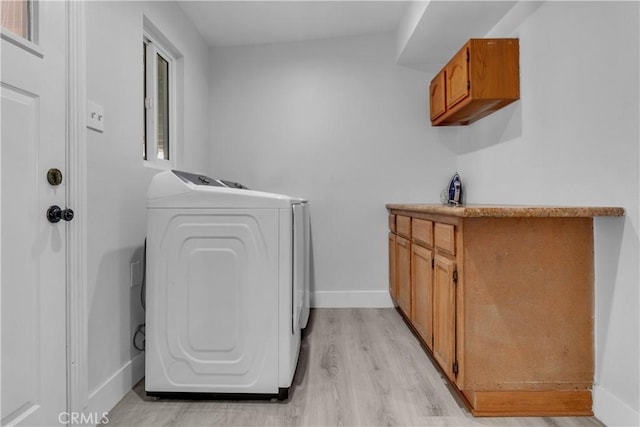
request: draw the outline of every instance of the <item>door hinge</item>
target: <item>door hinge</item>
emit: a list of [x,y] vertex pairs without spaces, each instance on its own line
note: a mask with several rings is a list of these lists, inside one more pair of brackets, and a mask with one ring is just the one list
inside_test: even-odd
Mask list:
[[466,52],[466,61],[469,62],[470,60],[470,54],[468,49]]
[[458,278],[458,274],[457,270],[454,270],[453,273],[453,277],[452,277],[454,285],[455,284],[457,284]]
[[470,90],[470,86],[471,86],[469,79],[467,82],[467,90]]
[[432,267],[433,268],[435,268],[435,260],[433,257],[431,261]]
[[144,100],[144,103],[145,109],[149,109],[152,108],[152,99],[150,97],[146,97]]
[[453,362],[453,366],[452,367],[455,378],[456,377],[458,376],[458,370],[459,372],[458,364],[457,360]]

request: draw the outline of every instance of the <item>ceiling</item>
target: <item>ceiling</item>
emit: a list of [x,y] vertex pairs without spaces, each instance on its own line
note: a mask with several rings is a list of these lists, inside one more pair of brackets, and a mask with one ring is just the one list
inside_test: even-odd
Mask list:
[[[398,56],[398,64],[402,65],[413,66],[424,71],[438,71],[463,45],[469,38],[482,38],[488,36],[488,32],[512,10],[518,2],[503,0],[492,1],[464,0],[454,1],[430,1],[424,6],[424,12]],[[522,16],[529,13],[540,5],[540,1],[525,0],[517,9]],[[509,34],[509,31],[502,31],[501,34]]]
[[233,46],[270,43],[291,42],[347,36],[352,36],[395,31],[398,27],[409,2],[405,1],[179,1],[180,6],[205,40],[211,46]]

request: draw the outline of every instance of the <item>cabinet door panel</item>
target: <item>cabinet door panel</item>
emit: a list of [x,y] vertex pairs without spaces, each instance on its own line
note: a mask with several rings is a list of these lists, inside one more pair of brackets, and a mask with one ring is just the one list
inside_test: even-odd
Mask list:
[[429,349],[433,350],[433,298],[432,277],[433,273],[432,264],[432,251],[414,244],[412,247],[412,271],[411,275],[412,279],[413,295],[412,314],[411,318],[414,326]]
[[390,295],[394,304],[397,305],[397,278],[396,261],[397,257],[396,244],[396,235],[393,233],[389,233],[388,252],[389,250],[389,289]]
[[430,85],[430,117],[432,121],[442,115],[446,110],[445,87],[445,72],[443,68],[436,76],[432,81]]
[[455,266],[454,261],[444,257],[436,255],[434,259],[434,279],[433,286],[434,302],[433,307],[434,311],[433,330],[434,337],[433,352],[435,358],[449,378],[453,380],[453,368],[455,345],[455,311],[456,295],[453,277]]
[[410,241],[397,235],[396,239],[397,261],[396,267],[397,269],[397,299],[398,305],[407,317],[410,317],[411,313],[411,297],[410,274],[411,269],[410,258]]
[[468,83],[469,79],[468,66],[468,46],[465,46],[462,50],[458,52],[447,65],[445,69],[446,77],[446,102],[447,108],[450,108],[469,95],[469,88]]

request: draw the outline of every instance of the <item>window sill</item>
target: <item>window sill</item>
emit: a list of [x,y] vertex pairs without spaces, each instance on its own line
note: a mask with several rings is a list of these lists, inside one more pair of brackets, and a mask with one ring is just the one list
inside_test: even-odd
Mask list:
[[158,170],[162,171],[175,169],[174,165],[167,161],[155,161],[143,160],[143,166],[149,168]]

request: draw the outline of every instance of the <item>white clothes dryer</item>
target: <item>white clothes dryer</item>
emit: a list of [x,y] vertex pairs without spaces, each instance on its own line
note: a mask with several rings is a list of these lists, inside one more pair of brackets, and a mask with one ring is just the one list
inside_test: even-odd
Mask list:
[[305,327],[309,316],[308,261],[309,220],[308,205],[305,200],[282,195],[250,190],[240,184],[179,171],[166,171],[155,175],[148,192],[146,291],[146,346],[145,386],[148,395],[162,397],[224,397],[264,397],[286,399],[294,376],[300,349],[301,329]]

